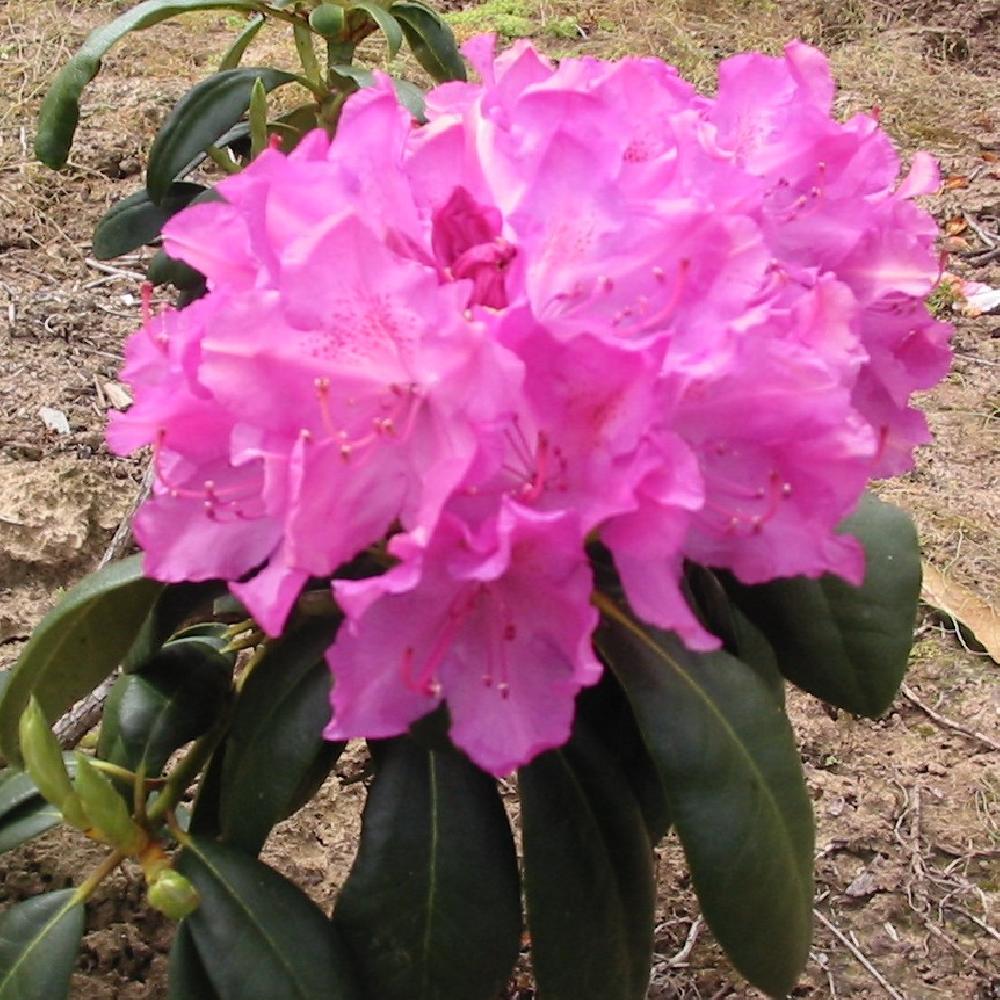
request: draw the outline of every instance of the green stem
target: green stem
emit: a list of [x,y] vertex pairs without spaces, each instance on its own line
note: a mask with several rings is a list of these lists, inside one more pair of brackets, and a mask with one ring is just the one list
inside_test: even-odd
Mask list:
[[315,88],[324,88],[325,83],[321,69],[314,49],[312,33],[305,23],[299,23],[294,26],[293,31],[295,45],[305,76]]
[[73,905],[86,900],[106,877],[124,861],[127,856],[126,851],[116,850],[107,856],[99,866],[76,890],[73,897]]
[[96,769],[110,776],[133,785],[138,780],[142,781],[147,787],[156,787],[165,783],[165,779],[161,778],[146,779],[134,772],[113,763],[90,757],[89,763]]
[[225,710],[212,729],[199,739],[169,775],[160,794],[153,803],[148,812],[148,820],[151,825],[161,820],[173,810],[197,775],[207,762],[218,745],[228,728],[230,719],[230,712]]

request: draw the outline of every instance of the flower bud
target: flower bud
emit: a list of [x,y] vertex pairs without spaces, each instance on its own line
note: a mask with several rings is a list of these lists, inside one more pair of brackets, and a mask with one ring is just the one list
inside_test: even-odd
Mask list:
[[149,884],[147,897],[150,905],[174,920],[183,919],[196,909],[200,902],[200,898],[198,892],[188,879],[175,870],[169,868],[161,871]]
[[310,27],[326,39],[335,39],[342,33],[345,22],[345,18],[343,9],[333,4],[322,4],[312,11],[309,18]]

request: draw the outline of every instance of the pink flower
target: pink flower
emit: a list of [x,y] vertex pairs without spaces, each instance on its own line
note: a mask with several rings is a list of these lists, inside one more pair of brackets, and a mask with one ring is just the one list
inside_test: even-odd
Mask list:
[[429,547],[410,556],[422,564],[419,574],[408,561],[381,577],[357,582],[337,581],[334,592],[349,618],[327,656],[334,674],[332,721],[325,732],[329,739],[395,736],[444,700],[450,710],[452,740],[483,768],[501,777],[545,749],[563,744],[570,734],[576,692],[600,679],[601,667],[591,648],[590,637],[598,617],[590,604],[591,576],[571,514],[540,514],[506,500],[494,522],[480,535],[473,535],[455,518],[446,516]]
[[[835,84],[819,51],[794,42],[780,59],[751,53],[722,63],[717,97],[703,97],[659,60],[564,59],[555,67],[524,42],[497,56],[492,36],[465,45],[481,82],[444,84],[427,95],[428,124],[416,127],[385,76],[347,101],[333,142],[317,130],[286,155],[271,149],[217,187],[224,200],[183,211],[164,228],[165,249],[205,273],[209,295],[185,310],[149,317],[128,343],[126,371],[137,403],[109,427],[109,442],[121,452],[152,444],[157,482],[135,522],[149,574],[166,581],[223,577],[269,635],[278,635],[308,579],[329,580],[347,619],[328,655],[334,677],[331,739],[396,735],[443,702],[452,716],[451,738],[479,765],[499,776],[568,738],[577,691],[598,679],[588,550],[605,547],[634,613],[702,651],[719,646],[685,599],[684,561],[729,570],[749,585],[782,576],[834,574],[856,583],[865,572],[861,547],[837,530],[871,477],[905,472],[928,431],[911,395],[936,383],[947,369],[949,327],[932,319],[922,301],[938,278],[934,221],[912,201],[938,183],[934,161],[919,153],[903,181],[893,147],[873,116],[831,117]],[[381,576],[349,580],[365,553],[394,560]]]

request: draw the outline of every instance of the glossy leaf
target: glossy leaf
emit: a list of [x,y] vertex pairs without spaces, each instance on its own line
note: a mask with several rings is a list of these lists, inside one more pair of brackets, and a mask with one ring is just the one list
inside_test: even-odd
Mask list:
[[[9,768],[0,773],[0,823],[8,815],[20,809],[34,799],[38,799],[41,795],[37,786],[29,774],[24,770]],[[74,753],[64,752],[62,756],[63,762],[70,777],[74,776],[76,764]]]
[[227,585],[222,580],[177,583],[166,586],[156,600],[139,633],[122,662],[122,669],[127,672],[143,668],[158,652],[163,644],[193,617],[200,616],[208,617],[214,613],[214,602],[222,595],[228,594]]
[[315,763],[321,757],[332,768],[334,760],[321,733],[329,720],[330,671],[323,657],[335,634],[338,621],[332,618],[305,618],[286,631],[285,636],[271,644],[242,689],[225,745],[219,811],[222,839],[256,855],[274,824],[285,818],[298,802],[303,782],[315,779]]
[[599,684],[580,693],[577,702],[578,716],[602,743],[604,750],[620,768],[636,800],[645,822],[651,845],[655,846],[667,833],[671,824],[669,806],[658,771],[647,751],[630,705],[612,672],[607,668]]
[[224,744],[215,751],[202,773],[197,789],[192,807],[188,831],[194,835],[217,838],[221,834],[220,806],[222,787],[222,773],[225,746]]
[[303,892],[272,869],[238,849],[196,837],[181,852],[175,867],[193,883],[202,899],[199,908],[185,920],[210,979],[221,1000],[362,1000],[348,954],[333,926]]
[[12,906],[0,915],[0,1000],[56,1000],[67,995],[71,976],[84,927],[84,903],[77,901],[73,887],[62,890],[37,896]]
[[389,11],[399,23],[414,55],[422,67],[438,82],[467,80],[466,70],[450,27],[435,13],[420,4],[408,2],[399,2],[391,5]]
[[697,655],[687,650],[674,635],[645,627],[608,602],[601,605],[606,617],[598,636],[598,648],[626,691],[648,751],[660,772],[674,824],[683,845],[702,909],[718,940],[736,966],[753,984],[777,997],[791,990],[807,959],[811,936],[813,833],[811,809],[792,733],[784,712],[759,674],[727,653]]
[[784,679],[779,669],[775,651],[759,628],[734,604],[714,571],[695,565],[687,565],[685,573],[685,581],[694,607],[703,625],[721,640],[726,651],[754,669],[772,692],[777,702],[784,707],[785,701]]
[[205,188],[198,184],[179,182],[171,185],[162,205],[153,204],[145,190],[141,190],[113,205],[98,223],[93,236],[93,254],[99,260],[108,260],[129,252],[154,241],[169,218],[188,205]]
[[0,701],[0,750],[9,762],[17,763],[21,760],[17,733],[19,717],[33,694],[37,699],[47,719],[55,719],[113,671],[133,642],[151,607],[163,588],[163,584],[143,578],[141,571],[141,556],[135,556],[107,566],[86,578],[68,592],[36,628],[11,672],[11,677]]
[[154,255],[147,268],[147,280],[156,287],[170,285],[182,292],[192,295],[196,298],[204,294],[207,288],[204,276],[183,261],[170,257],[161,249]]
[[[228,697],[235,657],[218,651],[224,640],[220,635],[183,634],[164,645],[141,671],[123,675],[113,687],[106,704],[98,750],[99,757],[134,771],[141,769],[151,778],[160,773],[173,751],[204,733],[218,717]],[[222,627],[214,626],[215,632],[221,633]]]
[[758,626],[776,652],[780,671],[793,683],[825,701],[859,715],[878,718],[890,707],[905,672],[911,647],[921,583],[920,553],[916,532],[906,512],[866,494],[856,514],[845,522],[842,529],[857,537],[867,552],[867,569],[863,585],[858,589],[835,577],[785,579],[750,587],[726,577],[726,587],[738,607]]
[[174,180],[197,155],[215,142],[243,116],[249,106],[255,81],[259,79],[266,92],[296,80],[296,76],[277,69],[260,67],[224,70],[198,83],[177,104],[159,131],[150,150],[147,174],[147,189],[152,202],[162,204]]
[[605,749],[578,723],[575,738],[564,748],[544,753],[518,772],[524,849],[524,880],[533,964],[540,1000],[641,1000],[647,993],[653,938],[653,909],[655,894],[651,848],[640,809],[623,775]]
[[0,820],[0,853],[8,851],[43,833],[62,822],[62,814],[58,808],[39,797],[35,797],[20,807],[5,814]]
[[405,737],[381,745],[374,782],[368,793],[358,856],[336,906],[334,920],[355,957],[366,989],[380,1000],[495,1000],[516,960],[521,928],[518,874],[513,839],[494,781],[458,754],[428,751]]
[[219,65],[218,70],[222,71],[238,67],[247,49],[265,23],[265,18],[261,15],[256,15],[249,19],[246,25],[240,32],[225,54]]
[[384,36],[387,44],[389,59],[394,58],[403,43],[403,31],[400,24],[392,14],[373,0],[353,0],[347,11],[362,11],[376,23]]
[[76,54],[64,65],[46,94],[39,117],[34,149],[38,159],[49,167],[60,169],[66,163],[80,117],[80,97],[85,87],[97,74],[103,57],[112,46],[129,32],[147,28],[171,17],[191,11],[222,10],[253,11],[260,5],[254,0],[147,0],[91,33]]
[[193,940],[189,926],[185,921],[178,925],[170,953],[168,968],[168,989],[167,1000],[218,1000],[218,995],[213,986]]
[[416,122],[422,124],[426,122],[426,115],[425,96],[423,90],[416,85],[404,79],[393,77],[392,81],[399,101],[410,113]]

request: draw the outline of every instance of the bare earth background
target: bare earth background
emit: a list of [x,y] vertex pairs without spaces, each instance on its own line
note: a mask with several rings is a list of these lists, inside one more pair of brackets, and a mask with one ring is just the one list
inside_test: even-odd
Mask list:
[[[174,20],[131,38],[114,50],[88,94],[72,167],[55,175],[31,161],[34,116],[50,75],[91,29],[131,4],[96,0],[6,0],[0,7],[0,667],[8,665],[58,592],[94,566],[138,488],[142,463],[109,456],[101,435],[125,336],[138,322],[139,257],[102,270],[89,259],[91,228],[109,204],[140,187],[142,158],[158,123],[190,84],[211,71],[242,20],[224,13]],[[1000,999],[1000,752],[933,720],[904,695],[879,723],[829,717],[816,703],[793,695],[792,708],[818,821],[818,919],[812,959],[795,997]],[[508,37],[531,35],[551,56],[655,54],[675,63],[702,87],[711,91],[717,60],[746,47],[774,51],[796,36],[825,46],[840,81],[844,114],[880,104],[883,121],[906,153],[925,147],[939,154],[948,183],[929,205],[943,224],[951,271],[1000,286],[1000,253],[977,268],[962,256],[986,249],[1000,226],[1000,3],[995,0],[814,0],[491,0],[446,3],[460,36],[491,28]],[[958,320],[952,375],[924,400],[937,438],[911,475],[880,490],[917,517],[929,561],[997,606],[1000,590],[1000,316]],[[78,1000],[162,998],[171,926],[142,905],[142,884],[121,872],[88,908],[87,931],[71,995]],[[652,999],[759,997],[731,972],[698,918],[677,844],[669,839],[659,850],[659,898]],[[364,794],[353,758],[310,805],[274,833],[264,856],[329,907],[351,864]],[[945,717],[996,742],[1000,739],[1000,666],[963,646],[951,625],[928,610],[920,621],[909,681],[913,695]],[[1,859],[0,904],[77,881],[100,853],[76,834],[55,832]],[[290,58],[278,31],[255,42],[247,64]],[[45,405],[65,412],[70,433],[49,432],[37,411]],[[532,998],[527,972],[518,972],[506,997]]]

